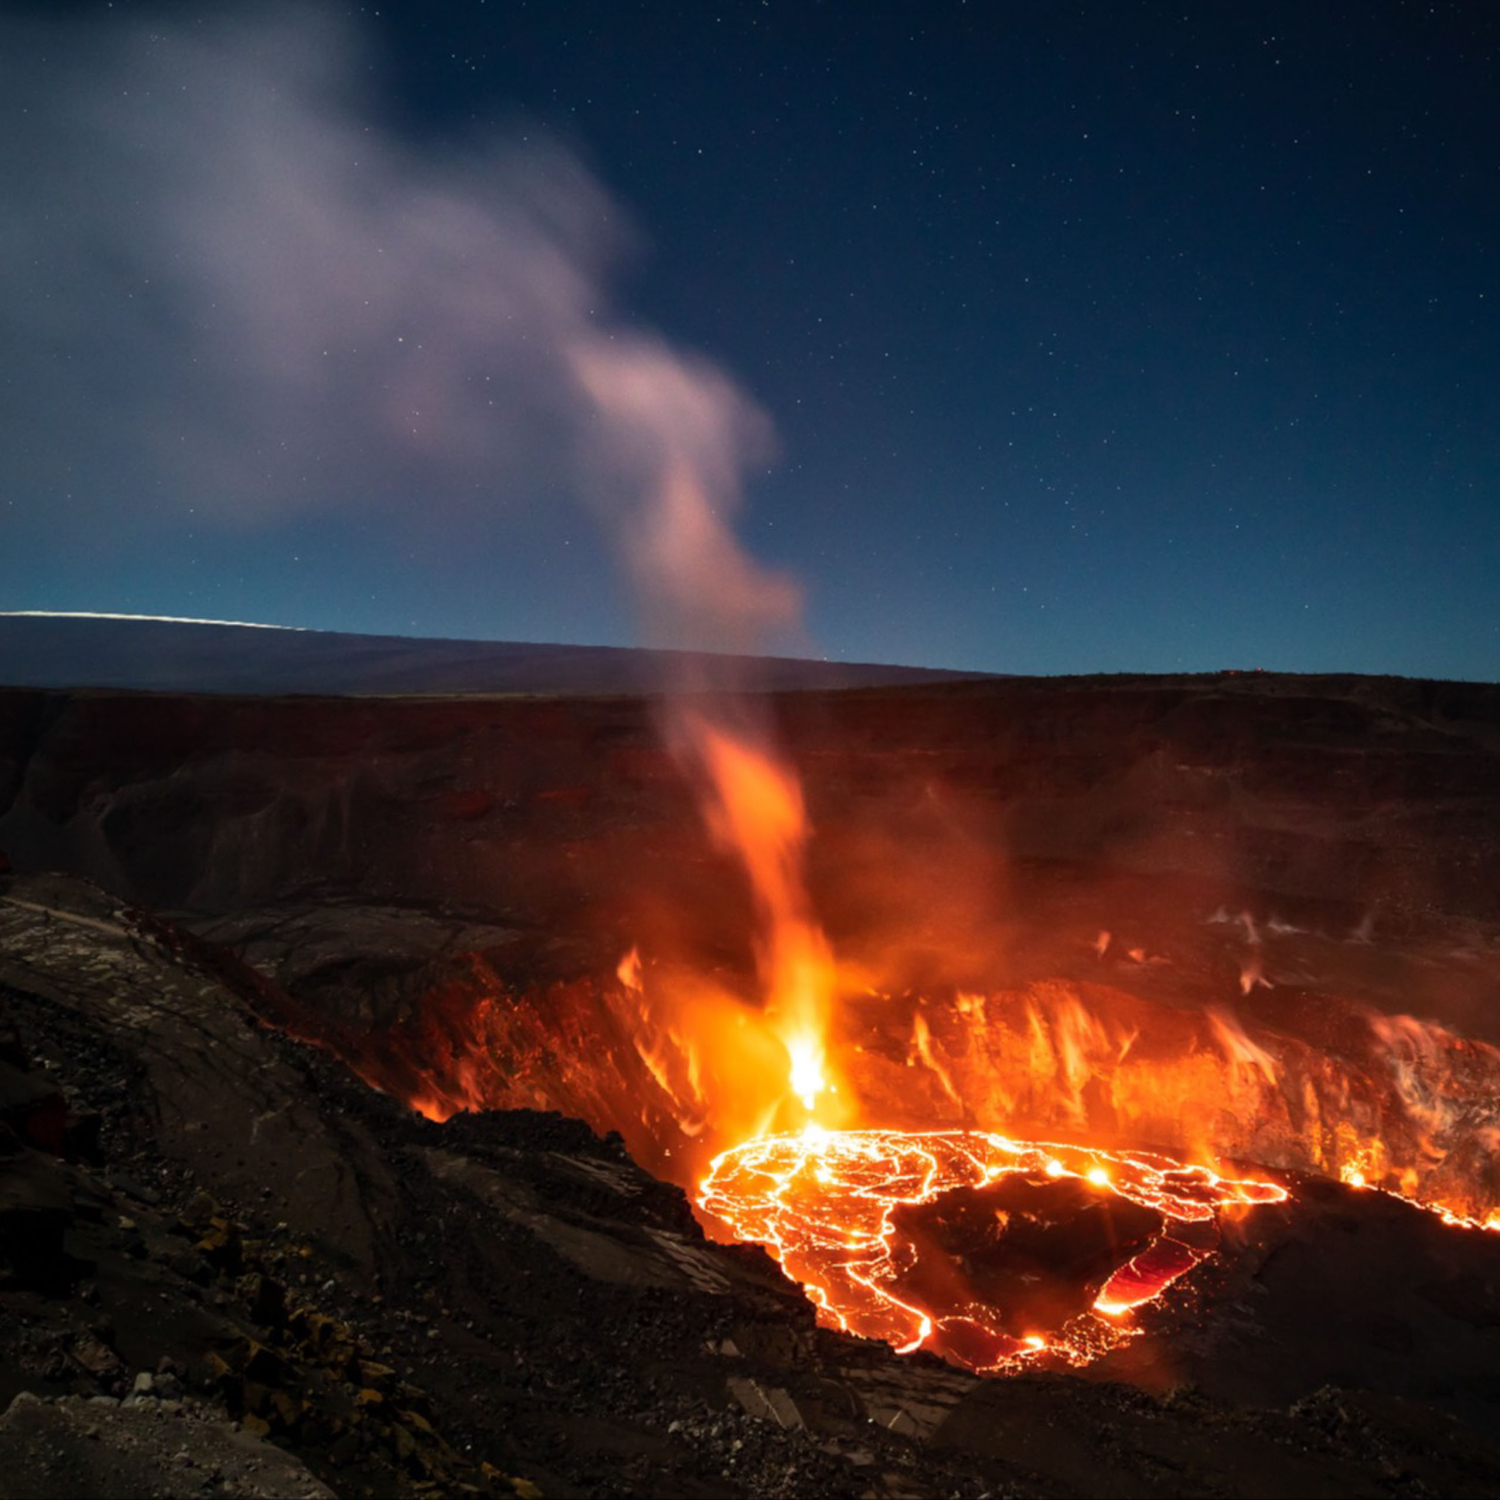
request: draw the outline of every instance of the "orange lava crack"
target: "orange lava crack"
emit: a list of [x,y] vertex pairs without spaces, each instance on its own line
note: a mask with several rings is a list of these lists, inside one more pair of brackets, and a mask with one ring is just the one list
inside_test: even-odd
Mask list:
[[[1084,1365],[1135,1336],[1130,1311],[1154,1299],[1213,1252],[1179,1236],[1188,1225],[1213,1225],[1224,1208],[1284,1201],[1288,1190],[1274,1182],[1224,1178],[1205,1166],[1189,1166],[1149,1153],[1113,1154],[1069,1145],[1023,1142],[984,1132],[829,1131],[813,1125],[799,1134],[762,1135],[716,1156],[699,1186],[700,1207],[740,1239],[763,1243],[816,1303],[822,1323],[911,1352],[924,1346],[982,1373],[999,1373],[1044,1356],[1069,1365]],[[917,1252],[892,1221],[901,1208],[930,1204],[956,1189],[988,1187],[1016,1174],[1035,1184],[1071,1177],[1162,1215],[1164,1229],[1103,1281],[1089,1310],[1055,1328],[1019,1333],[1003,1326],[1002,1310],[973,1298],[941,1308],[922,1304],[905,1289]]]

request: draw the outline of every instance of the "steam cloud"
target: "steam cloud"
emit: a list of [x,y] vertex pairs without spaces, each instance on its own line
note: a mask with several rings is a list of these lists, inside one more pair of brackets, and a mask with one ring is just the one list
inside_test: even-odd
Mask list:
[[391,517],[410,505],[474,525],[474,509],[506,514],[565,483],[600,517],[634,586],[651,643],[747,652],[796,622],[800,602],[795,584],[749,559],[731,531],[743,463],[771,442],[767,419],[726,377],[610,311],[604,275],[631,236],[622,214],[578,160],[554,144],[510,138],[419,146],[384,125],[362,86],[370,60],[359,35],[327,13],[302,8],[192,24],[0,22],[0,339],[6,352],[0,438],[6,491],[110,525],[188,508],[240,525],[316,508],[355,507]]

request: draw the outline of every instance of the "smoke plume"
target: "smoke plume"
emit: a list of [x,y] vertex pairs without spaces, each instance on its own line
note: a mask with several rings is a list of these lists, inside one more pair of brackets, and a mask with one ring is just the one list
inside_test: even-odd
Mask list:
[[[353,506],[392,525],[408,509],[429,526],[515,525],[519,502],[570,488],[596,516],[635,595],[646,640],[694,652],[663,715],[666,740],[699,791],[711,835],[745,865],[763,928],[756,946],[766,999],[784,1029],[797,1090],[810,1102],[822,1087],[820,1030],[831,1000],[832,962],[803,890],[805,824],[795,778],[777,763],[764,713],[741,695],[743,664],[717,652],[752,655],[795,627],[801,603],[794,583],[757,565],[732,532],[744,463],[770,446],[770,423],[724,374],[628,322],[609,306],[605,274],[629,235],[623,215],[577,159],[554,144],[517,138],[420,145],[385,126],[359,81],[369,72],[359,36],[326,13],[302,9],[197,25],[0,28],[0,325],[13,398],[0,407],[6,485],[70,519],[119,526],[174,508],[245,525],[311,509]],[[742,814],[763,787],[777,788],[790,825],[763,832]]]
[[0,22],[0,325],[7,389],[0,411],[0,472],[10,504],[44,509],[56,524],[120,528],[189,511],[228,527],[343,507],[391,525],[414,509],[426,525],[524,526],[524,510],[569,488],[600,520],[640,602],[644,630],[651,643],[747,651],[796,621],[797,589],[748,558],[731,530],[743,462],[769,448],[770,423],[724,374],[627,321],[609,302],[607,275],[633,237],[625,215],[573,154],[532,134],[417,143],[382,121],[365,38],[330,12],[301,7],[193,22]]

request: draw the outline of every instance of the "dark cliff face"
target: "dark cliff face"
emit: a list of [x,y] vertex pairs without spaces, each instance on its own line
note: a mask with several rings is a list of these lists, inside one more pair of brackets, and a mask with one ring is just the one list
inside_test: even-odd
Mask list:
[[[786,748],[802,772],[814,828],[814,877],[844,921],[893,920],[917,897],[903,868],[982,886],[1027,861],[1061,862],[1082,872],[1187,877],[1227,902],[1327,903],[1390,920],[1500,917],[1500,687],[1376,679],[1225,676],[1206,678],[1017,680],[780,696],[774,704]],[[655,707],[641,698],[388,700],[207,698],[15,691],[0,692],[0,842],[18,868],[65,866],[141,902],[216,913],[322,886],[372,898],[444,903],[539,923],[634,916],[622,886],[688,902],[708,869],[734,906],[733,875],[709,851],[687,790],[657,739]]]
[[[838,952],[886,993],[1023,984],[1050,979],[1107,983],[1171,1008],[1255,999],[1258,1009],[1310,992],[1431,1019],[1500,1042],[1500,686],[1229,674],[1212,677],[1015,680],[781,695],[769,701],[784,747],[803,777],[811,827],[808,861],[813,898]],[[746,982],[753,971],[753,914],[741,871],[708,840],[690,790],[658,737],[660,703],[640,698],[256,699],[0,691],[0,845],[18,871],[54,868],[88,876],[129,902],[187,915],[239,947],[296,912],[300,958],[281,953],[271,966],[293,988],[341,991],[358,1008],[439,956],[493,948],[501,933],[526,935],[526,981],[608,974],[627,947]]]

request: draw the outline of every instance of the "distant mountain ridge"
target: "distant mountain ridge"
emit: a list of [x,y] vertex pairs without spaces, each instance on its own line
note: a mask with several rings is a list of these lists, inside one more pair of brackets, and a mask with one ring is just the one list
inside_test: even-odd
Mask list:
[[[694,654],[650,649],[409,638],[281,628],[239,623],[110,615],[0,613],[0,687],[83,688],[245,695],[390,696],[517,694],[570,695],[659,693],[682,682]],[[749,687],[768,691],[883,686],[983,677],[980,673],[778,657],[721,659]]]

